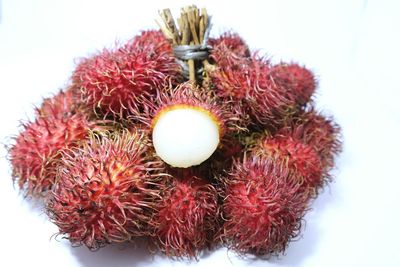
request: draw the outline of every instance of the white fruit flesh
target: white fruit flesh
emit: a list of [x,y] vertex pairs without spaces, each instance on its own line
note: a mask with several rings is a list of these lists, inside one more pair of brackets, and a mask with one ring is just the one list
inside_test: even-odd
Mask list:
[[215,119],[205,110],[199,108],[187,106],[183,106],[171,109],[162,110],[157,117],[153,127],[153,142],[157,155],[165,162],[174,167],[186,168],[192,166],[200,164],[210,157],[216,149],[219,143],[219,126]]

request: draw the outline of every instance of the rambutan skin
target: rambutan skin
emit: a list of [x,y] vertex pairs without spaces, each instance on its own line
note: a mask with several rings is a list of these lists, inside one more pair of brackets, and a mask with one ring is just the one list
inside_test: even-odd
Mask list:
[[299,190],[300,185],[297,183],[293,183],[294,179],[289,176],[293,174],[289,174],[286,169],[280,168],[271,161],[257,157],[251,157],[235,163],[225,180],[225,191],[223,207],[223,212],[225,220],[221,237],[227,244],[231,248],[239,253],[251,253],[257,255],[268,255],[281,253],[285,250],[290,240],[298,235],[301,228],[301,219],[307,209],[308,195]]
[[65,90],[61,90],[56,94],[54,96],[50,97],[44,99],[42,105],[36,109],[36,116],[47,117],[62,118],[70,116],[79,113],[83,113],[85,111],[80,102],[80,97],[77,93],[76,88],[70,87]]
[[23,129],[19,135],[15,138],[15,143],[9,148],[9,156],[13,171],[12,175],[21,189],[26,189],[27,195],[38,196],[52,188],[55,181],[55,169],[58,163],[61,151],[74,147],[87,138],[89,130],[94,127],[94,124],[88,121],[84,116],[76,115],[65,117],[55,117],[51,116],[45,117],[38,117],[35,121],[23,125]]
[[290,137],[265,137],[260,140],[257,145],[252,149],[254,154],[269,160],[274,163],[281,166],[281,168],[287,168],[290,172],[294,173],[293,178],[298,179],[292,182],[302,184],[302,190],[310,190],[310,193],[315,194],[317,189],[323,186],[324,182],[324,178],[328,178],[329,176],[323,173],[322,164],[320,158],[312,147],[297,140],[295,140],[289,136]]
[[271,65],[268,59],[252,56],[251,58],[237,57],[227,58],[226,62],[222,61],[215,70],[210,72],[210,76],[215,88],[216,94],[225,101],[231,104],[233,112],[244,120],[254,125],[269,126],[276,126],[281,125],[283,121],[297,111],[297,106],[295,96],[289,92],[283,87],[276,83],[271,75]]
[[[76,68],[72,76],[73,84],[80,89],[83,100],[96,111],[104,115],[113,115],[117,117],[126,117],[130,109],[140,110],[141,106],[138,102],[138,96],[145,96],[149,97],[154,95],[157,89],[163,88],[167,84],[167,79],[178,80],[181,72],[180,67],[176,62],[167,39],[163,38],[159,32],[151,31],[153,32],[144,32],[125,45],[113,50],[104,50],[99,54],[81,61]],[[152,43],[155,39],[158,43]]]
[[162,184],[157,173],[162,166],[162,162],[156,160],[149,154],[150,144],[143,134],[138,132],[134,133],[125,132],[114,137],[100,137],[94,136],[80,148],[67,151],[63,153],[62,162],[59,166],[57,175],[58,181],[47,202],[46,207],[47,213],[52,221],[59,227],[59,234],[66,236],[73,245],[86,245],[90,250],[95,250],[109,243],[131,241],[133,237],[147,235],[152,233],[149,223]]
[[190,170],[179,170],[173,177],[173,181],[168,188],[164,191],[157,215],[153,218],[156,226],[156,243],[161,251],[170,257],[175,257],[179,258],[183,257],[192,258],[196,258],[201,251],[211,244],[216,225],[218,215],[217,192],[213,185],[190,173]]
[[135,50],[139,47],[153,47],[154,53],[163,54],[172,54],[172,46],[170,42],[166,39],[163,33],[159,30],[144,30],[146,31],[142,31],[140,35],[134,38],[127,42],[124,46],[127,50]]
[[151,129],[153,128],[160,115],[165,111],[172,110],[177,107],[188,107],[199,110],[208,114],[215,122],[219,128],[221,139],[227,132],[236,132],[244,130],[242,126],[242,121],[232,113],[227,106],[220,102],[217,96],[213,92],[201,87],[198,87],[189,82],[185,82],[176,87],[172,85],[166,87],[162,90],[158,91],[157,96],[152,99],[143,98],[141,101],[143,104],[143,111],[131,116],[132,119],[142,122]]
[[317,86],[317,82],[312,72],[306,68],[297,64],[293,63],[289,64],[285,63],[280,64],[276,65],[271,68],[271,74],[272,78],[277,85],[284,88],[291,93],[294,97],[296,102],[301,106],[307,104],[310,100],[315,91]]
[[211,52],[211,58],[218,64],[222,60],[228,57],[234,56],[243,57],[250,57],[250,51],[247,45],[243,39],[236,33],[226,32],[216,38],[209,38],[209,45],[213,48]]
[[319,156],[324,170],[326,172],[333,168],[335,157],[342,151],[342,135],[340,126],[336,123],[332,117],[326,117],[311,108],[310,110],[304,111],[286,121],[285,126],[278,131],[276,135],[285,137],[289,136],[295,140],[298,140],[312,147]]

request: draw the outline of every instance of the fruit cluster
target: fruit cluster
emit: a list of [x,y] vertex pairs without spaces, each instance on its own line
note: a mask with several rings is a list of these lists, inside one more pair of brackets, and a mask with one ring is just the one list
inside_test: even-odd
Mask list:
[[[10,147],[9,154],[14,180],[27,195],[44,200],[47,216],[59,227],[59,232],[74,245],[85,245],[92,251],[111,243],[134,242],[136,237],[145,236],[161,251],[171,257],[197,257],[204,249],[224,245],[242,254],[270,255],[283,252],[291,240],[299,234],[303,217],[311,202],[330,180],[335,157],[341,149],[339,126],[330,118],[324,116],[315,110],[312,98],[317,85],[314,75],[307,69],[295,63],[272,64],[269,60],[253,54],[238,34],[226,33],[216,38],[210,38],[210,66],[200,86],[184,80],[180,66],[175,59],[172,46],[160,31],[150,30],[113,49],[106,49],[79,62],[72,75],[70,86],[47,100],[36,110],[36,120],[24,124],[21,132]],[[156,123],[168,111],[177,108],[199,110],[213,120],[218,130],[219,143],[214,153],[201,164],[184,168],[173,167],[162,160],[154,147],[152,135]]]

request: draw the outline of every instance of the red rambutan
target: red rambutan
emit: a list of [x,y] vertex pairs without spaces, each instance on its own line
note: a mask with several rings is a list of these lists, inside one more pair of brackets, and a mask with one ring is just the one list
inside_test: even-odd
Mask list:
[[82,112],[81,105],[79,97],[80,97],[77,92],[74,88],[71,87],[64,91],[60,90],[56,95],[44,99],[41,107],[36,109],[36,115],[43,117],[49,117],[49,116],[57,118],[62,118],[66,117]]
[[136,50],[138,46],[139,47],[153,47],[153,53],[165,54],[172,54],[173,52],[171,43],[167,40],[161,30],[145,30],[147,31],[142,31],[140,35],[134,38],[127,42],[128,43],[123,46],[128,50]]
[[181,70],[172,53],[168,40],[162,37],[160,33],[153,31],[151,32],[145,32],[135,38],[126,45],[114,50],[104,50],[99,54],[81,61],[73,74],[72,78],[75,86],[80,88],[83,100],[94,109],[106,115],[110,114],[125,117],[131,109],[139,111],[141,107],[138,101],[139,96],[153,96],[158,89],[163,88],[166,84],[168,79],[175,81],[179,79]]
[[131,241],[133,237],[147,235],[152,232],[149,222],[152,215],[161,185],[161,176],[156,173],[162,166],[162,162],[156,160],[149,154],[150,144],[143,134],[125,132],[112,138],[93,136],[81,147],[64,152],[62,156],[62,163],[58,168],[58,181],[49,198],[46,205],[47,212],[52,221],[59,227],[59,234],[65,235],[73,245],[85,245],[93,251],[109,243]]
[[[16,181],[21,189],[25,187],[28,195],[38,195],[52,188],[55,181],[55,171],[60,155],[60,151],[78,146],[81,141],[87,138],[89,130],[96,125],[88,120],[83,116],[77,114],[66,117],[55,117],[51,116],[45,117],[38,117],[35,121],[23,125],[23,131],[16,137],[14,146],[13,144],[9,151],[10,160],[12,165],[14,181]],[[51,109],[47,110],[52,112],[55,110]]]
[[227,32],[216,38],[210,38],[209,43],[213,48],[211,52],[211,57],[218,65],[220,61],[225,61],[227,58],[235,56],[242,57],[250,57],[250,51],[247,45],[243,39],[236,33]]
[[317,82],[312,72],[304,67],[297,64],[292,63],[292,64],[281,63],[281,64],[276,65],[271,68],[271,74],[272,78],[277,85],[284,88],[291,94],[293,94],[296,101],[299,105],[303,105],[307,104],[310,100],[317,86]]
[[340,153],[342,146],[340,126],[334,122],[333,118],[324,116],[320,114],[313,109],[303,112],[287,121],[285,126],[278,131],[277,136],[291,136],[293,139],[298,140],[312,147],[319,156],[324,170],[325,172],[334,167],[334,159],[336,155]]
[[294,173],[293,178],[298,179],[292,182],[301,184],[304,189],[314,192],[323,185],[323,171],[321,162],[319,157],[312,147],[290,137],[270,138],[266,137],[266,138],[261,139],[257,146],[253,148],[253,153],[258,156],[268,159],[276,164],[280,164],[281,168],[285,168]]
[[216,70],[211,72],[210,76],[214,83],[217,95],[233,105],[233,109],[236,114],[243,116],[249,115],[253,123],[270,126],[278,125],[295,111],[296,103],[293,95],[288,93],[285,88],[277,85],[271,77],[271,67],[269,61],[265,59],[252,57],[253,58],[238,58],[233,60],[228,64],[220,64]]
[[218,217],[217,192],[215,188],[209,183],[193,175],[190,170],[181,170],[176,170],[177,174],[173,178],[171,185],[164,191],[157,215],[153,219],[156,226],[156,242],[160,250],[170,257],[186,257],[190,258],[197,257],[199,253],[203,249],[210,245],[213,238]]
[[301,219],[307,208],[308,196],[300,191],[298,183],[293,183],[294,179],[290,177],[292,175],[285,169],[280,168],[271,161],[257,157],[253,157],[242,162],[235,162],[234,166],[225,179],[225,196],[223,206],[223,211],[225,222],[223,226],[222,237],[226,242],[229,247],[240,253],[252,253],[258,255],[268,255],[283,252],[291,239],[297,236],[301,227]]

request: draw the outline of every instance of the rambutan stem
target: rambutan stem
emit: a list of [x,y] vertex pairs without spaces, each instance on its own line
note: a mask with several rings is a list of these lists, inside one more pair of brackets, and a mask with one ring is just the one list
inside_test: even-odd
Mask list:
[[200,10],[195,5],[191,6],[188,6],[181,9],[181,17],[177,19],[179,29],[177,28],[169,8],[159,12],[162,21],[157,21],[166,38],[170,40],[174,47],[174,53],[182,67],[184,74],[191,82],[196,83],[196,79],[202,79],[206,72],[205,73],[206,68],[209,64],[207,59],[208,57],[208,49],[207,44],[209,31],[211,26],[210,21],[205,8]]

